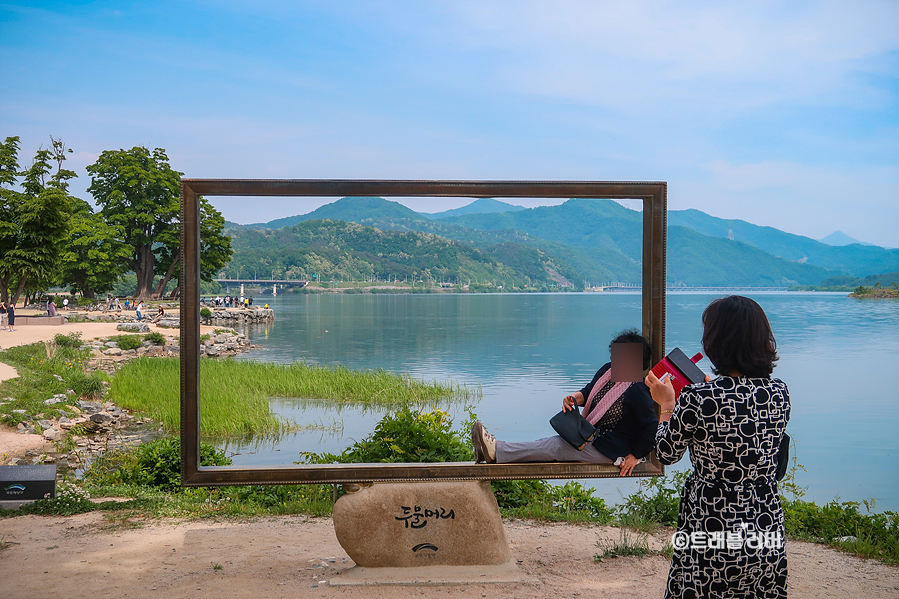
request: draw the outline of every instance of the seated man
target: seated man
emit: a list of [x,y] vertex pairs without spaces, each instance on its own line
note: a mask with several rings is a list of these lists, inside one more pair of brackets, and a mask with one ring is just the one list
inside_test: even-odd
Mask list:
[[[614,463],[620,466],[622,476],[630,475],[634,466],[653,449],[658,420],[649,390],[643,381],[642,372],[649,369],[651,351],[649,343],[635,330],[620,333],[611,343],[612,361],[602,366],[583,389],[563,399],[563,410],[576,409],[574,405],[585,406],[583,416],[598,429],[593,442],[579,451],[559,436],[549,437],[529,442],[500,442],[487,432],[479,421],[472,427],[472,438],[477,462],[495,463],[568,461],[598,463]],[[636,361],[625,356],[634,356],[636,350]],[[641,344],[633,349],[630,344]]]

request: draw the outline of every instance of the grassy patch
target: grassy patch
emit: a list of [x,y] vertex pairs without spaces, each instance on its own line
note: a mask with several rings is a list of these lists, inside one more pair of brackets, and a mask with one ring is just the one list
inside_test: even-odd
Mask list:
[[[102,373],[87,373],[84,369],[89,352],[79,350],[76,341],[80,344],[76,336],[57,335],[57,341],[38,343],[10,348],[0,353],[0,360],[15,367],[19,376],[0,383],[0,398],[13,398],[0,406],[0,422],[13,426],[41,413],[45,418],[61,416],[64,409],[81,398],[100,399],[106,375]],[[68,394],[63,402],[50,405],[43,403],[57,394]],[[24,410],[23,414],[13,410]]]
[[[201,361],[202,434],[247,435],[274,433],[286,426],[270,411],[269,397],[320,398],[337,402],[394,403],[419,402],[455,397],[467,398],[475,393],[463,387],[416,381],[409,377],[383,371],[352,371],[344,367],[325,368],[299,363],[289,365],[205,359]],[[178,358],[139,358],[125,364],[116,374],[109,392],[110,399],[122,407],[146,414],[159,421],[169,430],[178,430],[180,422],[180,368]]]

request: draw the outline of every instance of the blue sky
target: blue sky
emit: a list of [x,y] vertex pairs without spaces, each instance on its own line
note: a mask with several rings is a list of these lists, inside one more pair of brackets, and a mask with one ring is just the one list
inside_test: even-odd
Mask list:
[[[75,150],[70,164],[79,174],[72,191],[88,200],[86,167],[104,150],[142,146],[166,148],[173,167],[189,177],[636,180],[668,180],[670,209],[695,208],[720,217],[737,218],[818,239],[838,229],[855,238],[891,247],[899,246],[899,2],[489,2],[378,2],[53,2],[0,4],[0,136],[21,135],[23,164],[53,134]],[[246,224],[309,211],[326,199],[213,199],[228,219]],[[416,210],[432,213],[470,202],[459,200],[402,200]]]

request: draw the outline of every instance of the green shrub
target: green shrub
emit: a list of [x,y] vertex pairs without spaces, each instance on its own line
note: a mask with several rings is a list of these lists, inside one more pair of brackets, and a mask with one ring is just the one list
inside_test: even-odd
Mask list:
[[212,311],[208,308],[203,306],[200,310],[200,315],[201,317],[206,319],[211,318],[212,314]]
[[77,348],[81,346],[82,342],[81,338],[82,334],[81,332],[73,332],[67,335],[59,334],[54,335],[54,343],[59,347]]
[[131,334],[133,335],[117,335],[109,338],[109,341],[116,342],[118,347],[123,350],[127,350],[136,349],[140,347],[143,339],[141,335]]
[[612,512],[607,506],[604,499],[592,496],[595,490],[583,487],[578,481],[569,481],[563,485],[557,486],[547,485],[552,504],[561,514],[585,514],[593,520],[605,523],[612,521]]
[[636,525],[655,525],[676,526],[679,511],[681,490],[686,479],[689,475],[690,471],[675,472],[670,480],[667,476],[640,479],[638,491],[626,498],[623,505],[618,506],[618,513],[619,519]]
[[893,564],[899,563],[899,514],[889,511],[882,513],[871,513],[869,502],[864,503],[868,513],[864,514],[860,512],[861,503],[855,502],[839,502],[835,500],[823,506],[800,499],[786,500],[782,498],[786,533],[791,536],[814,541],[823,541],[868,557],[874,557]]
[[66,381],[72,390],[74,390],[77,396],[81,398],[98,399],[102,398],[104,387],[103,383],[104,379],[102,374],[98,372],[94,372],[89,374],[81,371],[75,371],[66,377]]
[[430,412],[419,413],[406,406],[393,413],[386,416],[379,422],[370,436],[353,444],[339,455],[331,454],[312,454],[309,460],[320,463],[389,462],[422,462],[469,461],[473,460],[473,451],[468,440],[462,433],[452,430],[452,420],[447,412],[437,409]]
[[[181,489],[181,442],[179,437],[169,437],[156,440],[121,453],[108,455],[95,461],[84,477],[94,485],[131,485],[156,487],[166,491],[175,491]],[[206,466],[228,465],[232,462],[223,452],[208,444],[202,443],[200,450],[201,465]]]
[[68,516],[93,511],[97,506],[91,501],[88,493],[79,487],[65,483],[60,483],[57,488],[56,497],[41,499],[21,507],[19,512],[42,515],[49,515]]
[[154,344],[159,345],[165,344],[166,338],[163,334],[157,331],[153,331],[144,335],[144,340],[150,342]]

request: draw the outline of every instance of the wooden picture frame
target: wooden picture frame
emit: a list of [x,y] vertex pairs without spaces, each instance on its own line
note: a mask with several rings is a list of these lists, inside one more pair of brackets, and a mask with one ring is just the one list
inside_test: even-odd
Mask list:
[[[199,196],[362,197],[428,197],[634,199],[643,201],[642,331],[653,347],[652,363],[657,363],[665,354],[667,189],[666,182],[513,181],[303,180],[185,179],[181,181],[181,224],[182,283],[180,321],[181,429],[182,451],[181,457],[182,485],[187,486],[392,482],[437,480],[566,479],[620,476],[616,466],[580,463],[480,464],[465,462],[442,463],[330,464],[239,467],[234,466],[206,467],[200,465],[200,251],[200,221]],[[652,453],[649,459],[635,468],[632,476],[656,476],[664,474],[664,469]]]

